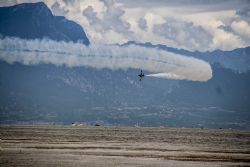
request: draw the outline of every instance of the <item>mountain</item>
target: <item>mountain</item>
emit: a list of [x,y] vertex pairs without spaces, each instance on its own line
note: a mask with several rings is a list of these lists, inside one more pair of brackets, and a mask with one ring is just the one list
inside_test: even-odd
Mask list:
[[151,78],[145,78],[141,83],[137,77],[138,70],[128,69],[127,71],[119,70],[114,71],[106,69],[100,70],[86,67],[70,68],[51,65],[45,65],[27,66],[19,64],[11,65],[5,62],[0,62],[0,105],[0,123],[33,122],[54,122],[68,124],[74,122],[99,123],[109,125],[133,125],[138,123],[142,126],[152,126],[197,127],[203,126],[213,128],[250,128],[249,120],[250,96],[250,73],[236,73],[229,69],[222,68],[219,64],[213,66],[214,75],[212,79],[207,82],[202,82],[182,81]]
[[217,63],[221,64],[224,68],[228,68],[233,70],[237,72],[246,72],[250,71],[250,46],[249,46],[245,48],[238,48],[231,51],[227,51],[217,50],[210,52],[202,52],[196,51],[192,52],[187,50],[174,48],[170,47],[160,44],[155,45],[149,42],[143,43],[139,43],[134,41],[130,41],[120,46],[136,45],[148,48],[155,48],[178,54],[189,56],[204,60],[210,63],[211,64]]
[[36,3],[29,3],[19,4],[14,6],[8,7],[0,7],[0,33],[3,37],[8,36],[16,36],[22,38],[28,39],[41,38],[48,38],[60,41],[60,40],[77,42],[81,42],[86,45],[89,45],[89,41],[84,31],[81,26],[72,21],[68,20],[62,16],[53,16],[49,8],[42,2]]
[[[13,64],[9,64],[0,60],[0,123],[31,123],[44,122],[68,124],[75,122],[83,122],[91,124],[120,125],[130,126],[136,124],[143,126],[164,126],[187,127],[229,128],[250,129],[250,73],[248,69],[249,48],[242,48],[231,51],[197,52],[191,52],[168,47],[163,45],[153,45],[150,43],[143,44],[131,42],[123,45],[124,46],[132,44],[140,45],[144,47],[152,47],[177,53],[200,58],[207,57],[209,58],[214,56],[216,61],[209,60],[211,63],[213,71],[213,78],[206,82],[199,82],[161,79],[157,78],[144,78],[141,83],[138,79],[138,69],[117,70],[101,69],[103,70],[85,67],[74,67],[56,66],[49,64],[31,65],[29,66],[17,63]],[[47,27],[54,27],[47,30],[43,36],[32,27],[27,26],[25,30],[20,29],[16,26],[7,27],[11,24],[2,24],[3,20],[1,20],[1,31],[6,31],[5,36],[16,36],[22,38],[42,38],[52,33],[51,39],[61,40],[63,36],[67,36],[66,41],[75,39],[68,36],[66,30],[69,23],[61,25],[61,29],[60,33],[54,34],[56,22],[57,19],[51,19],[55,21],[48,22]],[[26,8],[31,5],[40,6],[36,11],[41,11],[37,14],[43,16],[52,13],[47,10],[39,10],[44,3],[37,3],[35,4],[23,4],[9,7],[10,16],[5,15],[6,20],[14,20],[12,13],[15,13],[17,7]],[[235,57],[236,62],[238,57],[244,63],[246,63],[246,67],[242,68],[244,64],[233,66],[231,57]],[[22,25],[28,25],[30,19],[22,20]],[[71,36],[77,36],[78,31],[71,31]],[[228,59],[228,66],[224,63]],[[28,36],[28,33],[33,34],[33,36]],[[27,17],[32,17],[27,13]],[[13,21],[12,25],[17,24]],[[0,8],[0,10],[7,8]],[[12,31],[5,29],[12,29]],[[52,18],[58,18],[54,16]]]

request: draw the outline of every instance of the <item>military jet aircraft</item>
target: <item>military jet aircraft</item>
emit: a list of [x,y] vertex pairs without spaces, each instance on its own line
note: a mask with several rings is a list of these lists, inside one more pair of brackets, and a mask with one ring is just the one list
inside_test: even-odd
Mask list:
[[140,78],[140,82],[141,80],[144,76],[144,74],[142,70],[141,71],[142,72],[138,75]]

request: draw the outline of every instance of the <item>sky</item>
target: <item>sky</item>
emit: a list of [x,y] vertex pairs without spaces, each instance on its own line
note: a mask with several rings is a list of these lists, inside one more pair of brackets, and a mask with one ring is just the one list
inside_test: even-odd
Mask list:
[[[217,49],[226,50],[231,50],[243,47],[250,46],[250,1],[246,0],[178,0],[174,1],[166,0],[43,0],[55,15],[62,15],[71,20],[75,21],[83,27],[91,43],[100,44],[113,44],[117,43],[121,44],[129,41],[146,42],[150,42],[154,44],[163,44],[172,47],[186,49],[192,51],[196,50],[201,51],[212,51]],[[29,2],[38,2],[38,0],[5,0],[0,2],[0,6],[8,6],[20,3]]]

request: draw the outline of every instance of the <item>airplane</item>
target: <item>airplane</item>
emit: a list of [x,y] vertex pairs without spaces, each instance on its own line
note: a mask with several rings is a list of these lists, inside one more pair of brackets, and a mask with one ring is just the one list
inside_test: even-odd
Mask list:
[[141,71],[142,72],[138,75],[140,78],[140,82],[141,80],[144,76],[144,74],[142,70]]

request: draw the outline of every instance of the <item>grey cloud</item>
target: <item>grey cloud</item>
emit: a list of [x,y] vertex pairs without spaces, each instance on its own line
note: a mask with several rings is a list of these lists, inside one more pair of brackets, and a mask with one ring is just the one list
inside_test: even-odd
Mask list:
[[86,16],[89,21],[89,22],[95,29],[99,31],[103,31],[114,30],[115,32],[122,33],[131,33],[129,30],[130,24],[122,19],[121,17],[124,15],[125,11],[120,7],[118,7],[114,6],[114,1],[110,0],[112,1],[103,1],[103,2],[107,9],[102,19],[98,18],[97,15],[92,6],[89,6],[83,11],[83,15]]
[[140,18],[138,22],[138,26],[143,30],[147,30],[147,23],[145,19],[144,18]]
[[97,17],[97,13],[95,12],[94,11],[92,6],[88,6],[82,13],[83,15],[87,17],[90,24],[95,24],[99,21],[100,21]]
[[[240,8],[236,10],[235,11],[235,17],[232,17],[228,22],[224,22],[224,25],[222,25],[218,26],[218,28],[230,33],[236,36],[242,40],[246,45],[249,45],[250,43],[250,38],[249,33],[242,33],[244,32],[240,26],[240,25],[237,28],[237,24],[240,24],[243,22],[241,21],[248,23],[246,24],[250,25],[250,8],[246,7],[242,8]],[[247,28],[243,29],[246,31],[247,31]]]
[[42,1],[40,0],[0,0],[0,6],[12,6],[16,4],[27,3],[33,3]]
[[212,41],[212,35],[210,34],[200,26],[197,26],[190,22],[184,22],[170,20],[163,24],[159,24],[154,26],[153,31],[157,35],[165,37],[167,39],[172,40],[178,44],[179,45],[187,47],[193,49],[207,48],[210,44]]
[[225,25],[222,25],[218,26],[218,28],[223,30],[227,32],[233,32],[232,28],[230,27],[232,26]]
[[236,11],[236,15],[238,15],[244,17],[250,17],[250,8],[242,8],[237,10]]
[[56,2],[51,6],[51,10],[54,12],[52,13],[58,16],[64,16],[70,11],[63,9],[60,5],[60,3]]
[[78,0],[62,0],[66,5],[70,5],[70,6],[74,4],[76,4],[80,1]]
[[236,21],[243,20],[249,23],[247,24],[250,24],[250,4],[249,7],[246,7],[240,8],[235,11],[235,15],[238,16],[236,18],[231,21],[233,21],[238,20]]
[[148,8],[157,7],[168,6],[179,7],[184,6],[187,8],[191,7],[195,7],[195,8],[199,7],[201,11],[210,11],[223,10],[227,10],[244,7],[245,6],[250,5],[250,1],[248,0],[202,0],[156,0],[125,0],[127,1],[121,0],[117,0],[118,2],[123,3],[124,3],[125,6],[133,8],[142,7]]
[[6,0],[4,1],[0,1],[0,6],[9,6],[13,5],[17,3],[17,0]]

